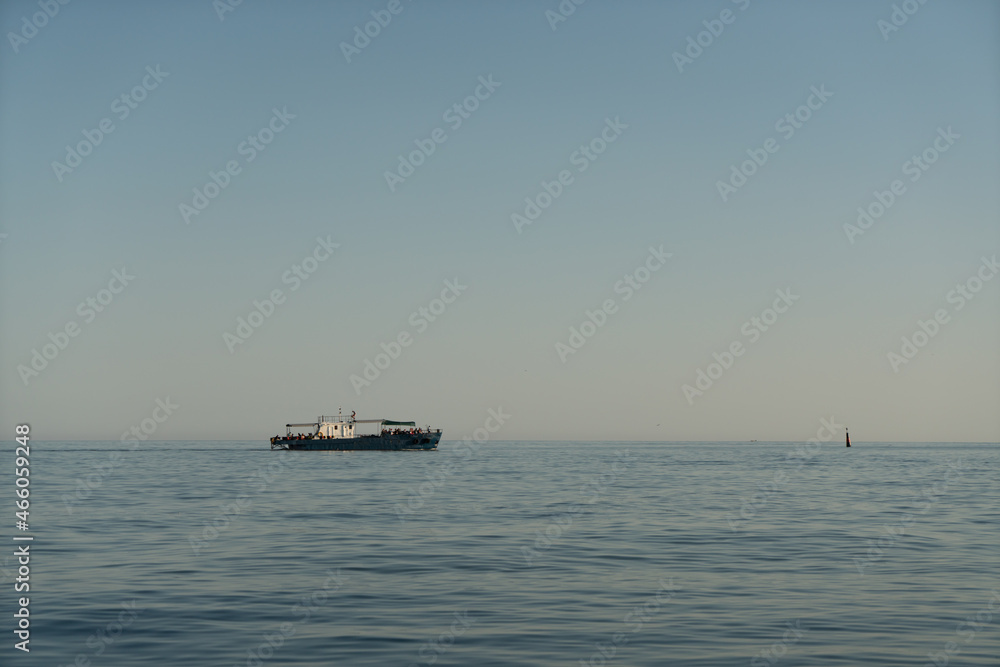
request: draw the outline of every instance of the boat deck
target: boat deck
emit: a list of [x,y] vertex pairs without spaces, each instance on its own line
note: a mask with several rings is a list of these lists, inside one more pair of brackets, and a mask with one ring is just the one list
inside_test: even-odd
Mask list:
[[442,435],[439,429],[435,432],[404,433],[360,436],[351,438],[283,437],[271,438],[271,449],[298,450],[372,451],[418,451],[435,450]]

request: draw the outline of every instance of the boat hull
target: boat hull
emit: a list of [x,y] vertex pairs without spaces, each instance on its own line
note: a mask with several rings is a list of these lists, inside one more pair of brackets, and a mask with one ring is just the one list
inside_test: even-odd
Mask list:
[[299,439],[277,438],[272,442],[272,448],[292,450],[353,451],[420,451],[435,450],[442,436],[440,432],[433,433],[401,434],[390,434],[375,436],[362,436],[351,438],[321,438]]

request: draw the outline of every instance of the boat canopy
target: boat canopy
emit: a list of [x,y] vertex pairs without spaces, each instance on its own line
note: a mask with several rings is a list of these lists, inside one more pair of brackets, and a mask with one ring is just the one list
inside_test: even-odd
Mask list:
[[387,426],[400,426],[415,427],[416,423],[412,421],[395,421],[383,419],[359,419],[354,421],[358,424],[379,424]]
[[412,421],[397,421],[385,419],[356,419],[352,417],[344,417],[339,415],[335,417],[331,416],[320,416],[317,422],[305,424],[287,424],[286,427],[314,427],[318,428],[321,424],[328,423],[348,423],[352,422],[358,424],[379,424],[384,426],[399,427],[416,427],[416,422]]

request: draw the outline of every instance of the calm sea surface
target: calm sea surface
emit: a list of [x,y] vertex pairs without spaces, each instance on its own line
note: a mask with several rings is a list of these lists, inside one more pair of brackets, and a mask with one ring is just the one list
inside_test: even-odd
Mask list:
[[488,442],[476,452],[446,441],[439,452],[271,452],[263,442],[147,442],[133,452],[119,443],[31,442],[31,654],[14,650],[13,623],[13,443],[4,444],[2,469],[9,519],[3,521],[3,645],[0,664],[63,665],[438,665],[927,665],[985,665],[1000,665],[1000,448],[996,445],[831,443],[796,456],[796,443],[582,443]]

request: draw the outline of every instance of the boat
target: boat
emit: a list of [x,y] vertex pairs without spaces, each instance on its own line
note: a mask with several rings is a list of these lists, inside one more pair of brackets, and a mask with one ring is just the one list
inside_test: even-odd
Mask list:
[[[270,438],[271,449],[289,450],[384,451],[421,451],[436,450],[442,435],[442,429],[418,428],[414,421],[398,421],[386,419],[357,419],[353,411],[350,416],[345,417],[340,413],[336,416],[319,416],[315,422],[286,424],[286,434]],[[361,433],[373,427],[376,433]]]

